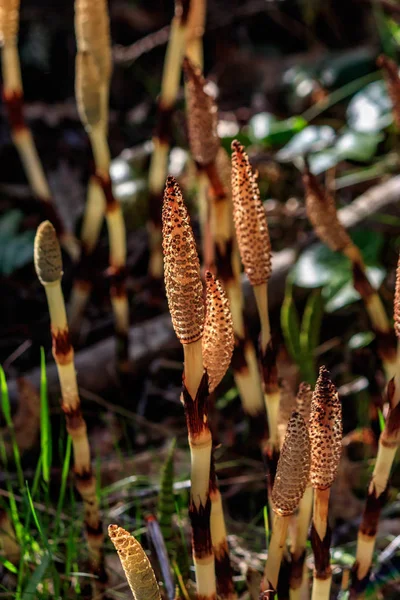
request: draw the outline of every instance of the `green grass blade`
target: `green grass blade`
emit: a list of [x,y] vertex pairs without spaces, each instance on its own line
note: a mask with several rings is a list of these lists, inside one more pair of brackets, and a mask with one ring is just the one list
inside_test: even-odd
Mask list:
[[292,295],[292,286],[289,282],[286,286],[285,296],[281,310],[281,325],[287,349],[295,362],[298,363],[301,359],[300,336],[300,324],[298,315]]
[[265,531],[266,543],[267,549],[269,546],[270,533],[269,524],[269,519],[268,508],[267,504],[266,504],[263,509],[264,527]]
[[41,349],[41,374],[40,397],[40,416],[41,438],[41,452],[42,472],[42,476],[45,482],[49,484],[50,478],[51,464],[52,460],[51,433],[51,425],[50,420],[47,387],[47,381],[45,355],[43,347]]
[[7,427],[9,428],[11,439],[13,454],[17,472],[18,482],[21,490],[24,490],[24,477],[21,462],[20,452],[16,442],[14,426],[11,415],[11,408],[10,404],[7,384],[5,374],[3,369],[0,365],[0,377],[1,399],[2,410],[6,421]]
[[43,579],[46,571],[50,564],[51,558],[49,554],[45,554],[40,563],[36,568],[29,580],[21,596],[21,600],[32,600],[36,597],[36,593],[37,587]]
[[61,513],[64,503],[67,483],[70,466],[72,443],[72,439],[68,435],[62,471],[60,490],[60,492],[57,505],[57,509],[54,528],[57,534],[59,526]]

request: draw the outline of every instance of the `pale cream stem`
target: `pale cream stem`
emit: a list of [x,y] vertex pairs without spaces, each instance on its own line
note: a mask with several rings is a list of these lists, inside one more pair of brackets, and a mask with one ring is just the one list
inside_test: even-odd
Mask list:
[[297,517],[297,525],[295,543],[292,552],[297,559],[303,552],[307,544],[308,535],[312,513],[313,505],[313,489],[311,485],[308,485],[302,498],[299,504],[299,509]]
[[313,518],[314,526],[319,537],[321,541],[325,538],[328,522],[329,496],[330,498],[330,488],[323,490],[316,488],[314,491],[314,503]]
[[198,388],[204,373],[202,350],[202,342],[201,338],[198,340],[188,344],[183,344],[184,356],[184,371],[185,385],[192,399],[195,400]]
[[257,305],[260,320],[261,330],[261,349],[264,353],[271,339],[271,335],[269,315],[268,306],[268,292],[267,283],[265,283],[258,285],[253,286],[253,290],[255,297]]
[[282,558],[286,542],[287,532],[289,524],[290,516],[282,516],[275,514],[273,523],[272,532],[268,550],[268,555],[263,578],[263,585],[267,586],[269,582],[275,590],[277,589],[278,579]]
[[376,497],[379,497],[385,490],[388,483],[393,462],[397,451],[397,445],[389,446],[384,445],[380,438],[379,443],[377,457],[370,485],[370,491],[375,490]]
[[311,600],[330,600],[330,592],[332,580],[332,576],[330,576],[325,579],[319,579],[314,577],[313,583]]
[[8,94],[13,92],[22,94],[22,84],[19,55],[18,52],[17,39],[5,42],[1,50],[2,58],[2,68],[4,91]]

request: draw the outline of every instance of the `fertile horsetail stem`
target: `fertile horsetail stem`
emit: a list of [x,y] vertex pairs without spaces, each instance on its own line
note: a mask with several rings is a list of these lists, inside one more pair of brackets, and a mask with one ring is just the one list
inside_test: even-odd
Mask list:
[[45,221],[38,227],[34,247],[34,257],[36,273],[46,292],[50,316],[53,347],[53,354],[56,364],[60,383],[62,400],[61,407],[66,419],[67,430],[72,440],[74,460],[74,468],[76,488],[81,496],[84,504],[84,519],[91,562],[93,570],[103,580],[105,576],[103,561],[103,534],[96,491],[96,481],[91,467],[90,450],[85,421],[82,415],[74,362],[74,352],[70,339],[63,294],[61,287],[62,269],[62,260],[60,248],[54,227],[49,221]]
[[320,240],[333,250],[341,253],[348,257],[351,262],[353,271],[353,283],[363,300],[378,342],[378,350],[384,366],[388,380],[393,376],[396,362],[395,350],[392,341],[392,330],[385,309],[377,291],[372,287],[367,277],[364,261],[358,248],[352,241],[338,218],[334,199],[327,191],[322,188],[316,178],[310,171],[306,161],[303,177],[307,215],[314,229]]
[[377,66],[382,69],[387,88],[392,104],[392,112],[395,123],[398,129],[400,129],[400,82],[398,65],[390,58],[382,53],[377,60]]
[[79,255],[79,249],[76,239],[69,233],[65,232],[62,222],[51,200],[51,192],[30,130],[24,119],[23,110],[23,88],[18,51],[18,35],[20,0],[3,0],[0,4],[0,41],[2,64],[3,88],[3,99],[8,115],[13,140],[21,159],[28,181],[34,195],[40,202],[44,212],[54,225],[63,245],[75,261]]
[[[299,600],[301,597],[304,573],[308,571],[305,563],[306,553],[306,548],[310,523],[312,514],[313,502],[313,489],[309,481],[303,496],[300,501],[296,521],[296,527],[295,536],[291,546],[290,592],[290,600]],[[312,397],[313,393],[311,387],[308,383],[302,382],[299,387],[296,399],[296,409],[303,417],[306,423],[309,424]],[[307,584],[307,580],[303,583]]]
[[[75,27],[78,52],[77,56],[76,91],[80,116],[89,136],[93,152],[96,172],[89,182],[87,205],[82,227],[83,260],[86,265],[86,274],[88,260],[97,242],[104,213],[106,217],[110,245],[109,270],[111,278],[111,302],[114,314],[117,346],[117,360],[119,368],[123,370],[127,368],[129,355],[128,341],[129,321],[129,308],[126,290],[126,235],[124,219],[119,201],[114,197],[109,170],[110,166],[110,155],[107,137],[109,85],[111,74],[111,59],[108,8],[105,0],[75,0]],[[79,278],[75,285],[71,299],[70,314],[75,331],[78,326],[90,289],[90,283],[85,279]]]
[[289,519],[296,509],[303,495],[309,479],[311,457],[310,452],[310,440],[307,426],[302,416],[295,411],[290,419],[278,463],[272,494],[272,505],[275,516],[262,585],[263,590],[270,588],[277,589],[279,571],[286,540]]
[[204,599],[216,600],[216,589],[214,562],[210,526],[211,505],[210,492],[210,466],[212,446],[211,433],[208,422],[208,376],[203,367],[202,340],[205,317],[203,298],[203,288],[200,276],[200,265],[189,217],[179,187],[174,178],[169,177],[166,183],[162,216],[163,226],[164,276],[169,309],[176,334],[184,348],[184,369],[182,399],[185,410],[189,444],[191,453],[191,488],[189,512],[192,528],[192,542],[198,595]]
[[221,284],[210,272],[206,272],[206,316],[204,328],[203,343],[203,348],[204,366],[208,372],[210,394],[215,389],[225,374],[230,364],[234,347],[234,337],[232,317],[229,305],[229,301]]
[[267,284],[271,274],[271,247],[266,216],[261,199],[257,181],[244,147],[235,139],[232,143],[232,181],[233,215],[240,254],[245,271],[253,288],[257,304],[261,326],[260,346],[261,356],[261,370],[265,402],[268,420],[270,455],[277,454],[279,450],[278,419],[280,395],[277,376],[276,363],[276,355],[272,346],[268,307]]
[[117,525],[109,525],[108,530],[108,534],[117,551],[119,557],[127,580],[135,600],[161,600],[161,595],[153,569],[147,556],[139,542],[130,534],[125,530]]
[[310,480],[314,490],[314,499],[313,522],[311,532],[311,541],[315,559],[315,566],[312,599],[329,600],[332,574],[330,564],[330,545],[331,533],[328,523],[328,513],[330,489],[336,476],[340,460],[342,443],[342,417],[341,404],[335,387],[325,367],[321,366],[312,399],[309,430],[311,445],[311,461]]
[[368,583],[375,545],[380,513],[387,499],[389,478],[397,450],[400,444],[400,355],[399,351],[400,329],[400,256],[396,276],[396,285],[394,301],[394,327],[398,342],[398,349],[396,369],[394,376],[387,386],[387,398],[390,409],[386,419],[385,426],[380,436],[376,461],[370,482],[365,506],[361,523],[359,529],[357,541],[356,560],[352,573],[351,593],[355,595],[363,591]]

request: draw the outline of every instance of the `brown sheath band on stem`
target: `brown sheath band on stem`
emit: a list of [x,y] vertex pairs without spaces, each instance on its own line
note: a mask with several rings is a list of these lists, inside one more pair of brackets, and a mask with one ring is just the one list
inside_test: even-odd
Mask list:
[[324,539],[321,540],[313,524],[311,525],[311,543],[314,555],[315,571],[316,577],[319,579],[326,579],[331,576],[330,557],[331,530],[328,524],[327,527]]
[[189,508],[189,516],[191,524],[193,539],[193,551],[194,555],[198,560],[212,555],[212,546],[210,526],[211,504],[211,500],[208,495],[205,506],[200,503],[197,509],[195,502],[191,501]]

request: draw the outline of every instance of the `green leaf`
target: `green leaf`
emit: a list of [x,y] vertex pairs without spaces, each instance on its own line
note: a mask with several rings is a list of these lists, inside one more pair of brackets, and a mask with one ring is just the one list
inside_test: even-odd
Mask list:
[[369,345],[375,338],[375,334],[371,331],[364,332],[360,332],[353,335],[348,342],[348,346],[350,350],[355,350],[363,348]]
[[258,142],[266,138],[270,134],[272,125],[277,123],[277,118],[272,114],[267,112],[263,112],[255,115],[251,118],[248,125],[248,129],[249,137],[252,142]]
[[282,330],[285,340],[286,346],[288,350],[295,362],[299,362],[301,354],[300,341],[300,324],[298,315],[292,295],[292,286],[287,283],[285,295],[281,310],[281,324]]
[[369,162],[375,155],[379,144],[384,138],[383,134],[373,132],[363,133],[346,129],[337,141],[334,151],[336,152],[338,158],[338,162],[342,160],[353,160],[361,162]]
[[392,109],[392,103],[388,95],[385,83],[384,81],[375,81],[365,87],[353,97],[348,106],[346,115],[349,126],[356,131],[365,133],[381,131],[386,128],[393,122]]
[[312,125],[307,127],[292,137],[292,138],[276,155],[276,159],[282,162],[291,162],[297,157],[302,156],[311,152],[316,152],[321,151],[332,145],[334,143],[336,136],[334,129],[329,126],[318,126]]
[[[339,253],[335,253],[326,246],[321,243],[317,243],[312,245],[302,252],[291,272],[292,280],[295,285],[307,288],[314,288],[329,285],[332,291],[328,294],[328,299],[342,287],[347,282],[352,282],[352,275],[350,262],[346,257]],[[384,242],[384,238],[381,233],[370,230],[358,230],[351,233],[351,237],[354,242],[360,249],[363,256],[364,260],[367,265],[378,265],[380,255]],[[373,278],[376,275],[372,273]]]
[[[351,275],[349,281],[345,281],[338,289],[332,292],[332,288],[328,287],[325,288],[323,294],[326,302],[325,309],[327,313],[332,313],[359,300],[361,295],[354,289]],[[370,267],[366,269],[368,278],[374,288],[378,289],[385,278],[386,270],[380,267]]]
[[14,424],[11,415],[11,408],[9,399],[8,388],[4,371],[0,365],[0,377],[1,399],[1,405],[5,420],[10,433],[13,452],[14,459],[16,467],[19,485],[22,490],[24,487],[24,479],[19,448],[15,436]]
[[312,357],[313,357],[315,350],[319,343],[321,324],[324,307],[322,296],[320,290],[315,290],[309,296],[306,304],[301,325],[300,344],[301,352]]
[[0,219],[0,246],[4,245],[17,234],[18,230],[23,218],[23,212],[17,209],[15,209],[5,213]]
[[305,128],[308,124],[304,118],[300,116],[295,116],[288,119],[272,124],[269,134],[262,141],[268,146],[280,146],[285,144],[298,132]]
[[48,553],[41,558],[41,562],[36,568],[29,580],[22,594],[22,600],[31,600],[36,597],[36,591],[39,584],[41,583],[50,564],[51,559]]

